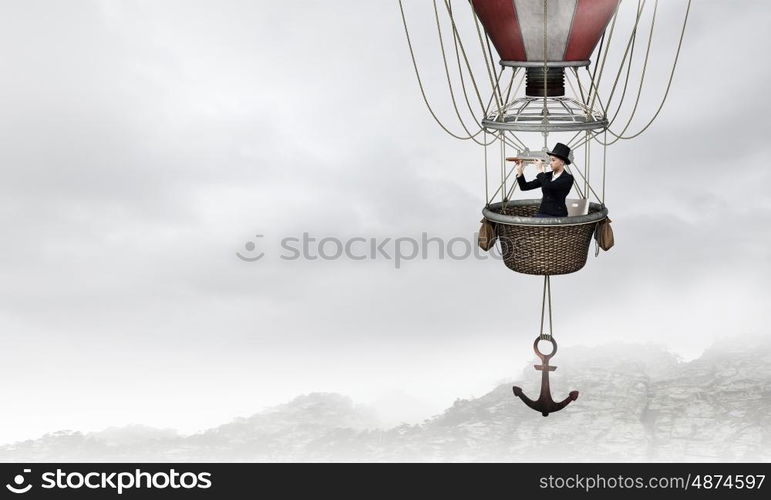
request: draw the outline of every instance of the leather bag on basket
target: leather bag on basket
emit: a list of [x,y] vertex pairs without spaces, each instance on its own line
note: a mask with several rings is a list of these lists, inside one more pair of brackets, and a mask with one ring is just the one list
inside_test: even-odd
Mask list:
[[594,237],[599,247],[606,251],[614,246],[614,237],[612,228],[610,224],[613,221],[609,218],[606,218],[599,222],[595,229]]
[[497,231],[494,223],[484,218],[481,221],[481,226],[479,231],[478,244],[481,249],[488,251],[493,247],[497,239]]

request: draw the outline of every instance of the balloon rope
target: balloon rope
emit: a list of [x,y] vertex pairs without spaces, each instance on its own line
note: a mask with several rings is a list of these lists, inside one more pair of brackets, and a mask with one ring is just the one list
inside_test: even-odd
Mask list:
[[[456,44],[456,57],[458,57],[458,47],[463,57],[469,76],[476,92],[477,96],[481,104],[481,96],[463,44],[458,31],[455,21],[450,0],[445,0],[445,3],[451,23]],[[499,73],[493,70],[492,72],[496,75],[495,81],[491,80],[491,84],[493,87],[493,91],[484,112],[486,117],[493,100],[498,97],[497,90],[499,93],[500,85],[500,79],[503,74],[503,70]],[[524,146],[517,146],[506,139],[504,134],[502,139],[514,147],[520,147],[524,150]],[[472,11],[477,27],[478,34],[481,36],[481,32],[478,25],[476,14]],[[516,75],[516,69],[512,74],[512,79],[510,83],[510,88]],[[488,68],[488,75],[491,71],[490,66],[487,62],[486,56],[485,61]],[[494,135],[490,144],[496,140],[502,140]],[[511,135],[514,140],[521,142],[513,133]],[[461,74],[461,82],[463,85],[462,72]],[[466,88],[464,84],[464,94]],[[499,107],[499,117],[501,112]],[[483,48],[483,56],[484,54],[484,46]]]
[[630,51],[636,38],[636,34],[638,29],[643,10],[644,10],[647,0],[642,0],[641,4],[638,0],[638,5],[635,22],[621,62],[612,88],[607,102],[609,107],[614,95],[627,57],[631,57]]
[[[609,142],[607,140],[601,141],[598,137],[599,133],[592,135],[591,139],[595,140],[599,143],[605,146],[610,146],[622,139],[627,140],[632,139],[637,137],[646,131],[659,115],[666,101],[670,91],[681,50],[690,10],[691,6],[691,0],[688,0],[684,21],[679,40],[675,58],[673,63],[665,93],[657,110],[653,116],[643,128],[636,133],[628,136],[616,135],[612,130],[605,129],[617,138]],[[574,147],[577,148],[585,144],[585,141],[583,141]]]
[[[599,88],[599,82],[601,81],[604,71],[605,64],[607,60],[607,56],[611,45],[611,41],[614,33],[616,24],[618,17],[618,7],[617,7],[613,17],[610,32],[609,32],[606,44],[606,48],[602,58],[602,62],[599,71],[599,75],[597,75],[595,70],[595,75],[591,77],[594,84],[594,77],[597,76],[596,85],[594,85],[595,88]],[[590,100],[589,108],[590,110],[594,108],[594,103],[597,98],[596,91],[592,96]],[[598,57],[599,59],[599,52]],[[590,91],[591,93],[591,86]],[[588,66],[587,69],[588,72]]]
[[[606,33],[604,30],[603,32],[597,53],[597,58],[595,64],[594,70],[592,76],[592,80],[594,80],[597,74],[598,69],[600,61],[600,54],[602,54],[603,47],[605,47],[604,42],[605,44]],[[589,102],[588,101],[588,95],[587,100],[582,102],[588,106]],[[607,54],[610,44],[609,42],[608,45],[605,49]],[[615,22],[615,13],[614,15],[614,24]],[[573,70],[576,71],[576,69],[574,66]]]
[[[459,38],[457,33],[453,31],[454,46],[454,50],[458,71],[459,78],[463,92],[464,99],[472,117],[479,128],[483,128],[481,121],[476,118],[476,113],[473,109],[469,100],[469,91],[466,86],[462,66],[460,59],[460,52],[458,48]],[[495,96],[491,93],[486,107],[483,112],[483,117],[487,117],[494,97]],[[510,90],[514,81],[518,68],[515,68],[512,73],[509,85]],[[503,76],[503,72],[501,72],[499,78]],[[494,136],[492,140],[493,142],[496,140]],[[452,15],[451,10],[449,15]]]
[[[631,68],[634,57],[634,53],[637,39],[636,30],[632,35],[633,38],[630,53],[628,60],[624,84],[622,91],[622,95],[613,117],[609,121],[608,126],[612,125],[618,117],[626,97],[629,82],[631,74]],[[607,104],[609,112],[611,105],[610,100]],[[639,10],[640,4],[640,0],[638,0],[638,5],[637,10]],[[620,67],[623,67],[623,61]]]
[[429,102],[422,82],[416,61],[414,51],[408,29],[403,7],[402,0],[399,0],[399,4],[404,28],[407,41],[413,65],[423,100],[429,112],[436,122],[446,133],[455,138],[461,140],[468,140],[473,138],[461,136],[452,132],[443,124],[434,111]]
[[456,115],[462,128],[470,138],[478,136],[482,131],[481,127],[474,133],[471,132],[467,126],[458,108],[452,83],[449,70],[441,27],[437,5],[437,0],[433,0],[433,8],[435,16],[437,30],[445,73],[451,100]]
[[[619,134],[616,134],[612,131],[609,132],[616,137],[622,136],[629,127],[634,117],[639,105],[648,65],[649,58],[656,18],[658,4],[658,0],[655,0],[647,47],[642,69],[636,100],[630,115],[625,126]],[[611,124],[608,124],[608,130]]]
[[[662,110],[670,91],[680,54],[691,6],[691,0],[688,0],[687,8],[675,57],[664,96],[657,110],[653,116],[643,128],[635,134],[628,136],[619,135],[611,142],[607,145],[611,145],[619,140],[624,139],[626,140],[635,138],[645,132],[656,119]],[[610,133],[616,135],[611,130]]]
[[493,78],[494,71],[491,67],[491,61],[488,60],[488,56],[482,36],[478,18],[473,8],[473,4],[470,3],[472,11],[472,16],[474,20],[477,33],[487,73],[491,84],[498,108],[499,116],[502,112],[504,104],[500,95],[499,89]]

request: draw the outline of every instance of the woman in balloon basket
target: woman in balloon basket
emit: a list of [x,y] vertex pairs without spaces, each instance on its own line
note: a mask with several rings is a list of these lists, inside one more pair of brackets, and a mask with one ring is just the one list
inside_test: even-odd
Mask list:
[[541,203],[535,217],[565,217],[569,215],[565,201],[573,185],[574,177],[565,171],[565,166],[571,164],[570,156],[571,152],[570,148],[564,144],[558,142],[553,149],[547,153],[550,157],[551,172],[545,172],[545,163],[541,160],[537,160],[535,164],[539,172],[534,180],[527,182],[523,174],[524,166],[522,160],[516,160],[515,172],[519,187],[523,192],[541,187],[543,195]]

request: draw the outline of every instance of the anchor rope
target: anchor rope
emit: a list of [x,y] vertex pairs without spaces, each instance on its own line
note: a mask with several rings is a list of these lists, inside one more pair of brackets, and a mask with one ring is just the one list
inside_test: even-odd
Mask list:
[[[551,297],[550,278],[549,274],[544,276],[543,295],[542,302],[541,321],[539,338],[542,340],[550,340],[553,335],[552,306]],[[544,323],[547,306],[548,306],[549,329],[547,334],[544,331]]]

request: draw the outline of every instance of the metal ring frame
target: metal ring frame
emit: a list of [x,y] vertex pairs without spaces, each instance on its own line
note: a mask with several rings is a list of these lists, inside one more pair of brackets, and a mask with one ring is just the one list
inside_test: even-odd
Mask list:
[[544,63],[544,61],[523,61],[501,60],[500,59],[499,64],[506,67],[521,67],[525,68],[534,67],[582,67],[587,66],[591,63],[589,60],[573,61],[548,61]]
[[608,217],[608,209],[602,205],[591,202],[588,215],[561,217],[547,217],[541,218],[533,217],[511,216],[500,213],[504,206],[514,206],[539,205],[542,200],[536,199],[524,199],[522,200],[512,200],[505,202],[497,202],[483,209],[483,216],[488,220],[495,223],[500,224],[519,226],[568,226],[581,225],[598,222]]
[[[482,120],[482,125],[489,130],[502,130],[532,132],[601,130],[608,126],[608,119],[601,113],[590,109],[584,104],[572,98],[566,97],[523,97],[514,99],[501,110],[493,112]],[[544,115],[544,100],[546,105],[546,110]]]

